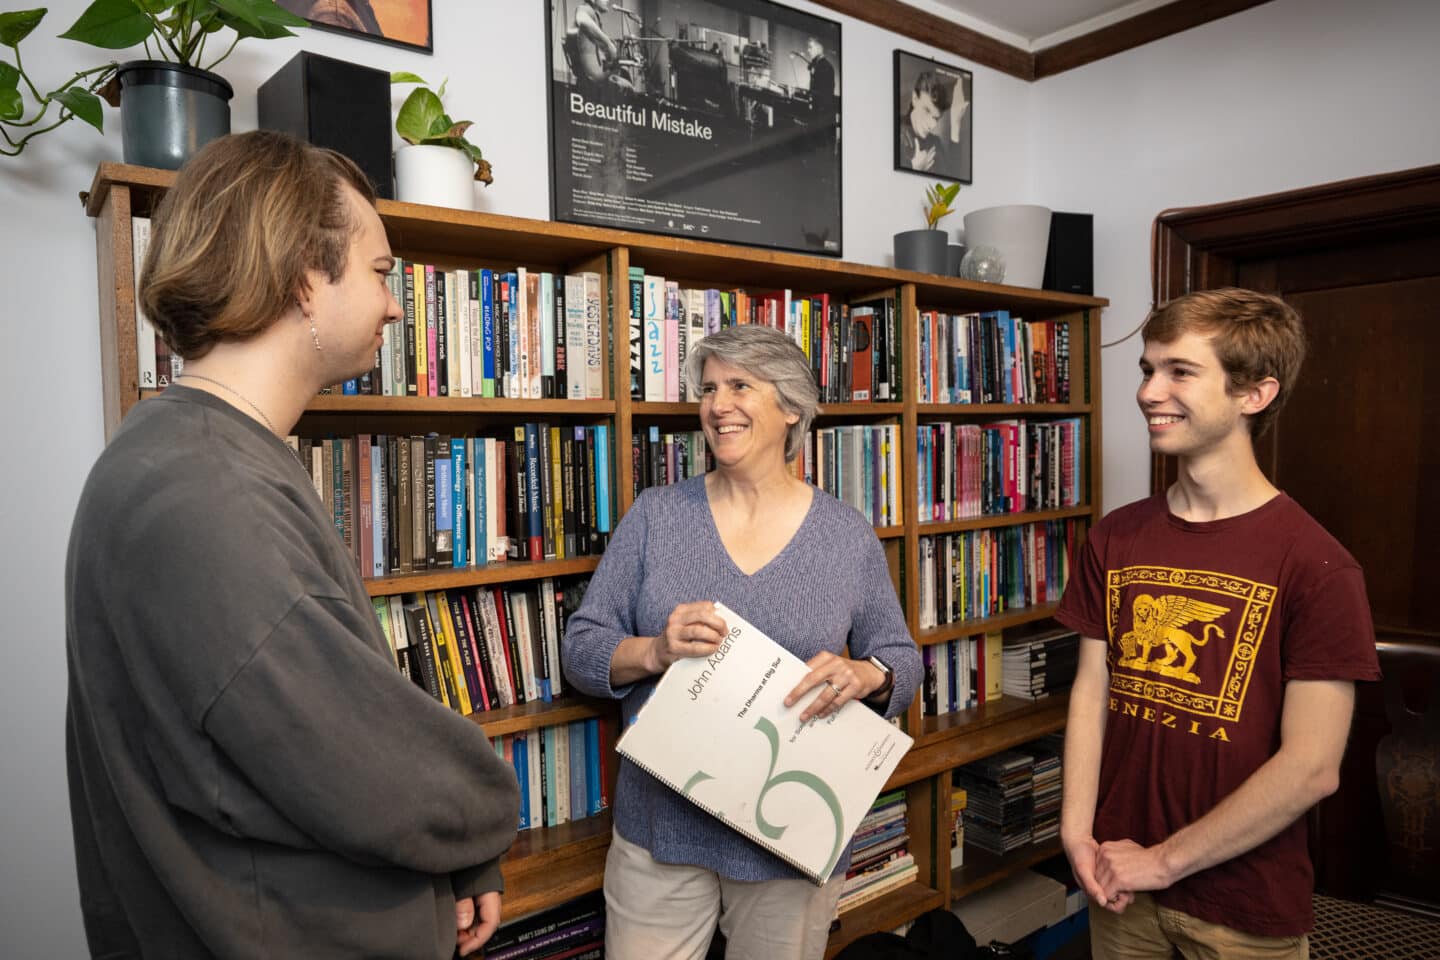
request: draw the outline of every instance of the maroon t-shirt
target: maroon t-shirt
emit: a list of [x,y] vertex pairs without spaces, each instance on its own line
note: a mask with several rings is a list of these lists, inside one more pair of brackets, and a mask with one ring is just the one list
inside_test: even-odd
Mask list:
[[[1092,531],[1055,617],[1084,636],[1107,640],[1110,687],[1094,831],[1097,841],[1128,839],[1152,846],[1209,812],[1278,750],[1285,683],[1291,680],[1368,680],[1380,677],[1362,571],[1350,554],[1295,502],[1283,493],[1246,514],[1211,522],[1189,522],[1171,515],[1163,493],[1112,512]],[[1296,936],[1311,930],[1313,877],[1303,818],[1248,853],[1190,876],[1153,896],[1165,906],[1257,936]]]

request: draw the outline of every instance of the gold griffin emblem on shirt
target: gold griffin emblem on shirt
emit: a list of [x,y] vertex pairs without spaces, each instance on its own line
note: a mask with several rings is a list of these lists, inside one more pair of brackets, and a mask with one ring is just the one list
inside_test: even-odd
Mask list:
[[[1132,606],[1132,629],[1121,636],[1120,641],[1122,655],[1116,665],[1142,671],[1148,671],[1196,684],[1202,681],[1193,671],[1197,656],[1195,648],[1206,645],[1214,634],[1225,638],[1225,631],[1213,621],[1229,612],[1230,608],[1175,594],[1156,596],[1143,593],[1136,596]],[[1205,623],[1199,637],[1182,628],[1197,621]],[[1164,647],[1162,658],[1151,659],[1155,649]]]

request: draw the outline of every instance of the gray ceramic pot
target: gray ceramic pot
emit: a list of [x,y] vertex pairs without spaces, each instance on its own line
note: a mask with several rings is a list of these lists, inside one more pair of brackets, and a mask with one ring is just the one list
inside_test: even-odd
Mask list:
[[941,230],[924,229],[900,232],[894,235],[894,255],[896,268],[934,274],[944,274],[946,269],[947,249],[947,234]]
[[121,94],[122,151],[125,163],[176,170],[205,144],[230,132],[230,101],[234,91],[226,80],[210,72],[162,61],[133,61],[121,65],[118,70]]

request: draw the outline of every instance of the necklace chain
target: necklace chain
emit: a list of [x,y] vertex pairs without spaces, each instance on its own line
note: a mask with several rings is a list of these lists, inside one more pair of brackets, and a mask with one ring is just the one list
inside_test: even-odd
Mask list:
[[220,387],[242,400],[252,408],[261,418],[273,435],[280,436],[279,432],[266,414],[254,402],[234,388],[214,378],[199,374],[186,371],[180,374],[179,378],[187,378],[205,381]]

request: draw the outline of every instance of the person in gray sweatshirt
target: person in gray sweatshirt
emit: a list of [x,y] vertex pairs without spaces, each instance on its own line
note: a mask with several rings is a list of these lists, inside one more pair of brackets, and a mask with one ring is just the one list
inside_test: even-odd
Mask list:
[[284,438],[319,389],[369,370],[384,327],[401,315],[384,278],[394,262],[367,177],[347,158],[271,131],[215,140],[190,161],[158,207],[140,283],[140,304],[185,367],[175,384],[132,409],[88,476],[71,531],[66,572],[68,775],[82,911],[91,954],[108,958],[444,958],[476,952],[500,922],[500,858],[514,839],[518,821],[518,786],[478,726],[434,701],[397,670],[352,556]]

